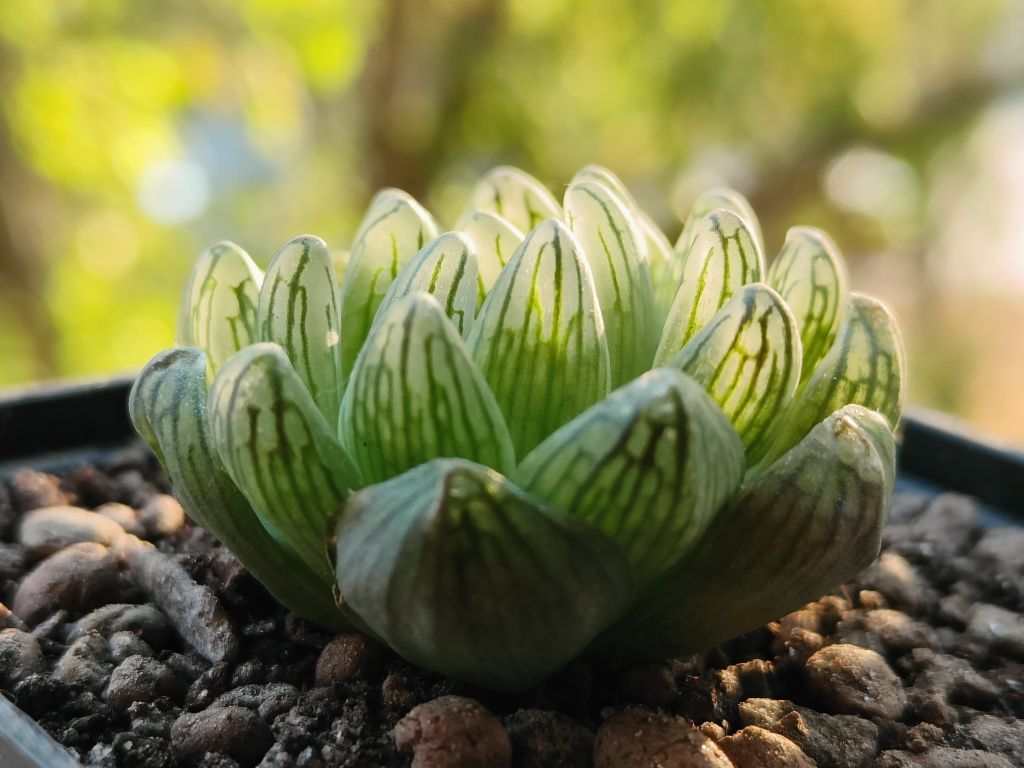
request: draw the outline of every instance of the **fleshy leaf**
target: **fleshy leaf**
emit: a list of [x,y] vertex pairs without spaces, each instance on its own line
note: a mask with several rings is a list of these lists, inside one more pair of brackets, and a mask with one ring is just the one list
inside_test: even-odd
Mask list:
[[347,626],[333,599],[331,583],[313,573],[289,547],[273,537],[263,526],[244,497],[226,473],[206,434],[206,407],[207,391],[204,355],[198,348],[178,348],[161,352],[148,363],[136,380],[129,401],[129,409],[134,425],[159,458],[178,498],[192,519],[223,542],[255,577],[281,602],[298,615],[326,626],[341,629]]
[[748,461],[754,462],[769,449],[775,428],[796,391],[800,373],[801,347],[796,322],[788,306],[774,290],[763,284],[758,283],[742,287],[668,364],[688,374],[705,387],[730,421],[746,447]]
[[712,517],[738,487],[745,467],[742,444],[724,416],[700,385],[678,371],[666,368],[651,371],[617,390],[553,434],[530,453],[513,474],[511,479],[527,492],[596,526],[616,542],[632,563],[640,586],[659,574],[683,555],[706,528]]
[[473,358],[499,403],[508,425],[517,454],[524,455],[550,433],[609,392],[609,363],[603,323],[590,269],[574,236],[560,221],[552,219],[539,224],[516,251],[483,304],[468,343]]
[[604,185],[622,202],[631,215],[635,218],[639,217],[641,210],[631,192],[616,174],[609,169],[596,164],[587,164],[576,173],[571,180],[570,185],[588,181],[596,182]]
[[258,314],[261,340],[281,345],[324,417],[331,423],[337,418],[342,391],[339,355],[340,321],[337,279],[326,244],[319,238],[307,235],[294,238],[279,251],[268,269],[260,296]]
[[653,286],[656,311],[655,315],[657,328],[663,325],[682,279],[684,259],[674,251],[666,236],[654,221],[644,213],[640,212],[638,220],[647,246],[648,260]]
[[719,513],[692,553],[654,583],[620,622],[599,643],[599,653],[611,656],[657,658],[706,649],[793,610],[855,576],[876,558],[892,489],[889,480],[895,471],[894,441],[882,416],[854,404],[832,414],[800,443],[746,487],[733,505]]
[[477,257],[472,241],[459,232],[447,232],[426,245],[398,274],[381,303],[374,322],[374,328],[394,304],[409,295],[419,292],[430,294],[439,301],[446,315],[456,326],[460,335],[465,337],[471,330],[476,309],[478,264]]
[[339,429],[366,482],[380,482],[436,457],[462,457],[488,465],[506,473],[513,466],[514,454],[507,426],[491,391],[468,355],[464,343],[435,297],[417,292],[392,305],[374,328],[358,359],[343,402]]
[[404,658],[454,678],[498,689],[520,690],[543,679],[569,661],[624,610],[632,593],[630,567],[616,546],[599,531],[579,520],[541,505],[493,470],[462,460],[435,460],[378,485],[370,486],[353,495],[338,527],[336,569],[343,601],[365,619],[368,625]]
[[696,236],[702,228],[701,221],[717,209],[725,209],[741,217],[746,224],[752,238],[762,253],[765,249],[761,227],[756,213],[745,197],[737,191],[724,187],[709,190],[699,196],[693,206],[675,246],[676,250],[685,257]]
[[580,242],[591,269],[604,322],[611,367],[611,385],[617,387],[650,368],[657,334],[655,327],[653,289],[646,261],[646,245],[638,224],[625,205],[604,185],[593,180],[573,183],[566,192],[564,203],[567,221]]
[[780,294],[792,310],[799,326],[803,352],[801,380],[806,380],[831,346],[842,321],[841,314],[847,300],[847,282],[846,269],[837,247],[825,232],[811,227],[792,227],[787,234],[785,244],[769,271],[768,281]]
[[252,504],[261,521],[277,537],[289,544],[317,574],[331,573],[326,544],[330,520],[337,515],[351,488],[358,487],[358,475],[351,463],[280,346],[270,343],[257,343],[234,355],[222,368],[211,388],[208,421],[209,436],[231,478]]
[[478,260],[478,308],[495,283],[501,271],[523,240],[524,234],[503,218],[495,214],[477,211],[471,214],[461,227],[461,231],[472,240],[476,248]]
[[848,404],[858,404],[882,414],[892,428],[896,427],[901,413],[906,365],[901,337],[893,317],[885,305],[876,299],[855,293],[850,296],[846,313],[847,319],[831,348],[799,391],[781,421],[781,427],[762,465],[770,462],[798,443],[816,423],[832,412]]
[[257,309],[263,274],[245,251],[233,243],[222,241],[211,246],[202,252],[191,273],[186,288],[179,317],[178,344],[182,346],[198,346],[205,353],[208,375],[211,379],[225,360],[240,349],[258,339]]
[[486,173],[477,183],[471,191],[458,228],[475,212],[479,211],[497,214],[521,232],[529,232],[546,218],[560,218],[561,210],[557,202],[546,187],[533,177],[521,170],[510,166],[499,166]]
[[385,189],[375,196],[357,232],[346,268],[341,293],[342,332],[341,351],[342,374],[346,379],[367,336],[379,306],[392,282],[401,270],[427,243],[438,236],[438,227],[432,216],[408,194],[396,189]]
[[682,279],[669,311],[655,357],[655,366],[665,365],[700,330],[734,293],[744,285],[762,280],[764,273],[764,257],[743,219],[729,210],[717,209],[699,221],[694,241],[684,262]]

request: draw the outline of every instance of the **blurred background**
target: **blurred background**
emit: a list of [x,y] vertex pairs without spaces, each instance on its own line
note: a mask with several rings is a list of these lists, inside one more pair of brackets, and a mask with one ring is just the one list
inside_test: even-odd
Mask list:
[[172,4],[121,0],[0,0],[0,387],[134,369],[171,341],[179,293],[195,255],[213,239],[233,238],[265,266],[279,245],[299,232],[317,233],[333,247],[346,249],[368,199],[381,185],[405,188],[450,225],[475,177],[496,163],[518,164],[559,192],[580,165],[595,161],[616,170],[673,240],[697,192],[725,182],[747,194],[761,218],[771,257],[791,224],[813,224],[830,230],[851,263],[854,288],[879,294],[894,306],[908,337],[912,401],[958,415],[988,434],[1024,445],[1024,1],[925,2],[912,0],[772,0],[721,2],[582,0],[180,0]]

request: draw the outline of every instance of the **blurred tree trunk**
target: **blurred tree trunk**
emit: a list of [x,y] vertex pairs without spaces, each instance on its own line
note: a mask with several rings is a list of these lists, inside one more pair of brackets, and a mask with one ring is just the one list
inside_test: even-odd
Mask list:
[[[30,348],[34,378],[53,378],[59,371],[56,328],[45,299],[48,270],[41,239],[49,201],[42,181],[25,166],[15,148],[6,115],[0,109],[0,308],[7,321],[22,329]],[[0,105],[8,105],[17,66],[15,57],[9,49],[0,44]]]

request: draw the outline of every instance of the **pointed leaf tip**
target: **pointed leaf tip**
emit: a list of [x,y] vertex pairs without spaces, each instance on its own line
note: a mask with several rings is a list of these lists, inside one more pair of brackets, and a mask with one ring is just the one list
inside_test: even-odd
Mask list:
[[472,213],[462,225],[461,229],[472,241],[476,250],[478,261],[478,296],[477,307],[481,306],[487,294],[495,284],[500,273],[524,239],[524,234],[505,219],[495,214],[479,211]]
[[698,196],[686,220],[682,231],[675,247],[677,251],[685,257],[701,227],[701,221],[717,209],[725,209],[735,214],[744,220],[753,240],[761,251],[764,252],[764,242],[758,217],[748,200],[738,191],[726,187],[712,188]]
[[533,177],[521,170],[510,166],[499,166],[486,173],[471,190],[466,206],[460,219],[460,224],[465,221],[476,211],[488,212],[500,216],[521,232],[528,232],[545,219],[561,217],[561,210],[557,202],[546,187]]

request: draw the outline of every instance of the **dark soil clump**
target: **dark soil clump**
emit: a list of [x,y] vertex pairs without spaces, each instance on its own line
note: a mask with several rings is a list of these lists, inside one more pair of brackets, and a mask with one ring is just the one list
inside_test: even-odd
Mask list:
[[1024,765],[1024,528],[984,528],[972,499],[898,491],[880,558],[856,581],[768,625],[702,655],[613,670],[578,661],[539,687],[514,695],[489,693],[416,668],[359,635],[333,635],[282,610],[216,540],[184,519],[152,457],[140,448],[125,451],[102,467],[82,467],[60,477],[27,470],[0,484],[0,690],[85,764],[113,768],[373,768],[672,766],[996,766]]

